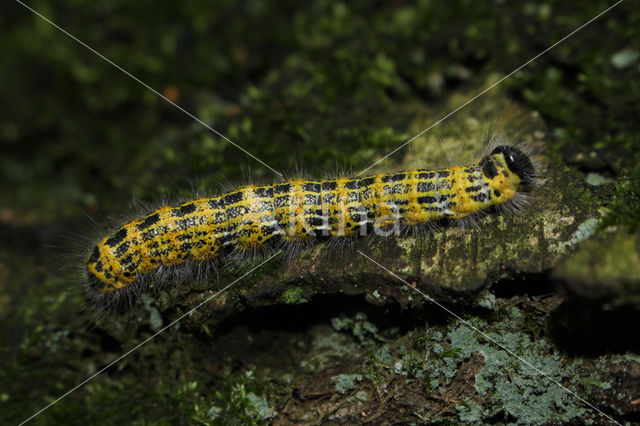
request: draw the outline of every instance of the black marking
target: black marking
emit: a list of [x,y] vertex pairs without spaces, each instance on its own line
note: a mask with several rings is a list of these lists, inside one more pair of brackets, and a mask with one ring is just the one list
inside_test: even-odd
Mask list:
[[452,187],[453,182],[446,180],[442,180],[444,181],[440,181],[438,185],[438,189],[445,189],[450,190]]
[[274,186],[274,193],[276,194],[289,193],[291,190],[291,184],[285,183],[287,184],[279,184]]
[[129,242],[123,242],[115,251],[115,256],[118,258],[122,257],[128,251],[129,247]]
[[404,173],[396,173],[398,174],[387,175],[382,177],[381,181],[385,183],[392,182],[396,182],[404,180],[406,178],[406,174]]
[[307,182],[309,183],[304,183],[302,186],[303,191],[316,193],[320,193],[321,191],[321,184],[319,183]]
[[360,180],[358,185],[360,189],[364,189],[364,187],[367,187],[375,183],[375,177],[367,177],[369,178],[364,178]]
[[501,196],[501,192],[497,189],[494,189],[494,192],[493,190],[495,197],[499,197]]
[[364,187],[363,189],[362,187],[358,189],[361,195],[361,199],[363,200],[367,200],[371,198],[373,194],[372,188]]
[[337,182],[335,181],[324,181],[326,182],[322,182],[322,190],[329,191],[333,191],[337,190]]
[[216,210],[220,209],[224,209],[225,205],[222,197],[217,197],[219,198],[214,198],[209,200],[208,203],[210,209],[214,209]]
[[92,290],[99,291],[105,289],[108,285],[102,281],[96,276],[92,273],[88,271],[88,282],[89,286]]
[[318,195],[309,194],[305,194],[304,206],[305,205],[317,205],[321,204],[321,197]]
[[417,198],[417,202],[420,204],[432,204],[437,202],[437,200],[435,197],[431,196],[422,196],[424,197],[419,197]]
[[493,179],[496,175],[497,177],[498,172],[497,168],[493,160],[486,156],[480,161],[479,166],[481,167],[483,175],[489,179]]
[[146,217],[144,221],[136,225],[136,229],[139,231],[142,231],[151,226],[157,223],[160,219],[159,215],[160,214],[156,213]]
[[179,246],[179,247],[181,251],[188,251],[194,247],[194,245],[192,242],[186,241]]
[[157,228],[152,228],[152,229],[145,231],[141,234],[141,237],[144,242],[148,241],[159,235],[160,235],[159,229]]
[[446,170],[440,170],[438,171],[437,172],[437,176],[438,178],[442,178],[449,177],[450,176],[450,172]]
[[433,179],[436,175],[436,173],[434,172],[421,172],[417,174],[418,179],[426,179],[424,180]]
[[290,198],[292,198],[288,195],[284,196],[280,196],[275,198],[275,205],[278,207],[285,207],[289,205],[290,203]]
[[88,263],[93,263],[97,262],[100,256],[100,252],[98,247],[96,245],[93,250],[91,255],[88,260]]
[[360,194],[361,193],[353,191],[355,192],[349,192],[347,195],[347,202],[349,203],[354,202],[358,202],[360,199]]
[[358,189],[358,180],[350,180],[352,181],[347,181],[344,186],[345,186],[345,188],[352,190],[354,190]]
[[437,189],[436,188],[433,182],[418,182],[416,187],[417,191],[418,192],[422,193],[435,191]]
[[478,193],[480,194],[472,195],[470,197],[473,201],[480,202],[480,203],[486,201],[484,200],[489,198],[487,194],[483,193]]
[[237,203],[242,201],[243,199],[243,193],[240,191],[239,191],[231,193],[225,194],[223,198],[224,200],[225,205],[229,205]]
[[134,255],[130,254],[128,256],[120,260],[120,264],[123,265],[131,265],[133,261],[133,256]]
[[196,205],[193,203],[189,203],[173,209],[171,211],[173,216],[181,217],[194,212],[196,211]]
[[480,190],[483,187],[480,185],[475,185],[477,186],[473,186],[465,188],[465,191],[468,193],[472,192],[476,192]]
[[180,241],[188,240],[192,238],[194,238],[193,237],[192,233],[182,233],[177,236],[177,239]]
[[182,230],[186,230],[192,227],[196,226],[196,218],[192,217],[184,219],[178,220],[175,221],[175,222],[177,229]]
[[213,223],[216,224],[221,224],[226,222],[226,214],[223,210],[222,212],[216,212],[213,217],[214,217],[214,219]]
[[258,197],[265,198],[272,198],[273,196],[273,187],[269,186],[265,187],[259,187],[254,189],[254,195]]
[[410,190],[410,185],[402,184],[397,184],[393,186],[393,194],[405,194],[409,192]]
[[121,243],[126,237],[127,235],[127,231],[125,228],[121,228],[115,235],[107,240],[106,240],[105,244],[111,247],[114,247]]

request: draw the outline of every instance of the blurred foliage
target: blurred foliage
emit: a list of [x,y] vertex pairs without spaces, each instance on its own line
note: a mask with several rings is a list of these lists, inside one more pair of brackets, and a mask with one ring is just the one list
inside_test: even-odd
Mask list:
[[629,176],[624,176],[616,185],[615,193],[608,207],[608,213],[599,224],[600,228],[604,229],[609,226],[618,225],[622,225],[629,233],[635,233],[640,227],[640,167],[636,167]]
[[[278,2],[278,7],[261,0],[206,2],[93,2],[66,0],[54,4],[34,0],[35,9],[132,74],[188,110],[279,171],[292,172],[302,167],[311,174],[334,173],[338,168],[362,167],[410,137],[405,126],[420,105],[439,105],[456,89],[490,72],[508,73],[607,7],[605,0],[573,7],[562,2],[437,2],[424,0],[414,3],[328,2]],[[2,18],[3,63],[0,76],[6,83],[0,90],[5,112],[0,120],[0,136],[4,154],[0,159],[1,205],[15,209],[23,222],[77,214],[79,209],[119,211],[133,198],[146,201],[219,190],[220,183],[237,183],[248,177],[271,181],[276,175],[17,3],[6,6]],[[555,138],[588,147],[616,144],[630,149],[635,139],[640,94],[638,65],[640,15],[623,4],[505,81],[514,97],[539,110],[552,126]]]

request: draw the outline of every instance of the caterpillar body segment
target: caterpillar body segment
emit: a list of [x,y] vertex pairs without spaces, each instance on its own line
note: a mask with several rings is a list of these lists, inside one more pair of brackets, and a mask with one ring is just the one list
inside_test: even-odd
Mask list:
[[501,144],[474,164],[434,170],[415,169],[394,173],[385,173],[359,178],[339,178],[324,180],[294,179],[270,185],[244,186],[216,197],[195,199],[174,207],[164,206],[139,219],[126,223],[111,235],[101,239],[87,258],[87,270],[90,292],[98,298],[118,293],[142,282],[155,272],[188,262],[205,262],[218,258],[228,249],[243,252],[254,251],[274,242],[295,243],[325,237],[345,237],[398,225],[419,225],[446,218],[460,219],[493,206],[508,204],[520,191],[524,191],[535,180],[535,169],[529,157],[516,147]]

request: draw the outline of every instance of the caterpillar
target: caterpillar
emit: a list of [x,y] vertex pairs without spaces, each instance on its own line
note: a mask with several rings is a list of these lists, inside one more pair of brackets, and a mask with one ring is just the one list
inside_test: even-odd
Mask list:
[[190,262],[198,264],[219,259],[228,251],[253,252],[269,244],[296,244],[331,237],[347,237],[370,232],[383,232],[395,226],[413,227],[445,219],[462,219],[495,206],[519,208],[518,198],[526,195],[536,180],[536,169],[529,155],[520,147],[500,144],[473,164],[439,169],[415,169],[392,173],[384,173],[358,178],[337,178],[322,180],[293,179],[269,185],[249,185],[240,187],[216,197],[199,198],[174,206],[163,206],[141,218],[126,223],[110,235],[103,238],[89,253],[86,266],[88,289],[95,300],[103,300],[144,284],[153,275]]

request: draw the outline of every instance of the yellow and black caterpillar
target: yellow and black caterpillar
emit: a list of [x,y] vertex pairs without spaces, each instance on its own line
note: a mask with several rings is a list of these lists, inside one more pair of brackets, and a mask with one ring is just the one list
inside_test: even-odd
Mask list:
[[156,272],[190,262],[200,263],[219,258],[226,250],[253,251],[274,242],[296,243],[327,237],[342,237],[386,229],[395,225],[419,225],[442,219],[460,219],[494,206],[511,204],[534,183],[536,171],[530,157],[517,147],[502,144],[473,164],[433,170],[416,169],[393,173],[384,173],[361,178],[339,178],[324,180],[295,179],[264,186],[243,186],[216,197],[194,199],[177,206],[160,207],[143,218],[131,221],[100,241],[87,258],[88,290],[98,299],[103,299],[141,283]]

